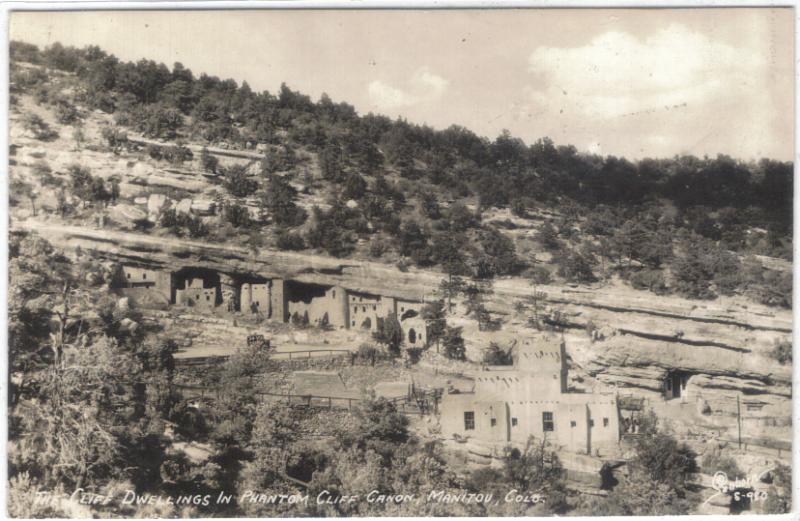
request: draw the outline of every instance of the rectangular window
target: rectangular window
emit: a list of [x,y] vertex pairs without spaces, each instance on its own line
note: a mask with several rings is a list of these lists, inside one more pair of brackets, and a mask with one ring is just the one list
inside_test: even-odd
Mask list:
[[603,419],[603,425],[604,427],[608,427],[609,425],[609,419],[605,417]]
[[594,420],[592,419],[589,420],[589,425],[590,427],[594,427]]
[[554,421],[552,412],[542,412],[543,426],[543,432],[550,432],[554,431]]
[[475,430],[475,426],[474,411],[465,411],[464,414],[464,430]]
[[332,297],[335,298],[336,296],[336,290],[333,290],[332,293]]
[[141,274],[143,275],[143,280],[146,280],[146,273]]
[[512,423],[512,427],[514,427],[518,425],[518,419],[516,418],[512,418],[511,423]]
[[570,421],[570,427],[575,428],[577,424],[576,425],[576,421]]
[[128,280],[129,279],[131,278],[131,274],[129,272],[127,275]]
[[496,418],[491,418],[490,422],[491,426],[491,427],[495,427],[497,423],[497,422]]

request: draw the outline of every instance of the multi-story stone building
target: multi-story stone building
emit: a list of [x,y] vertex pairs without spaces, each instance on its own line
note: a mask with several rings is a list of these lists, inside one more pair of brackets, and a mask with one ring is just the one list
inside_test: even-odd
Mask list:
[[488,366],[474,375],[475,383],[473,393],[445,394],[441,404],[441,423],[443,434],[450,436],[454,435],[497,443],[524,442],[530,437],[546,438],[560,448],[573,452],[591,454],[611,452],[619,442],[619,417],[616,396],[611,394],[568,392],[565,347],[562,341],[552,338],[543,340],[523,339],[517,346],[513,366]]

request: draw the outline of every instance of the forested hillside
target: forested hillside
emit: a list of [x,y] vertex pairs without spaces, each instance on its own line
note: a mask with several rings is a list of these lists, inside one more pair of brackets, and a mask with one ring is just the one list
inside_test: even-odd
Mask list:
[[[223,242],[245,240],[257,247],[321,251],[337,257],[367,257],[397,264],[402,269],[410,265],[438,268],[452,275],[485,278],[519,274],[541,284],[552,281],[594,283],[619,278],[637,288],[701,299],[740,294],[765,304],[791,307],[791,272],[765,256],[792,260],[792,164],[767,159],[747,163],[728,156],[630,160],[584,153],[569,145],[557,145],[545,137],[529,145],[505,132],[491,141],[457,125],[441,131],[373,114],[359,115],[351,105],[333,102],[326,94],[316,101],[283,85],[278,93],[254,92],[247,84],[194,73],[177,63],[172,67],[146,60],[128,64],[94,46],[78,50],[55,44],[43,50],[17,41],[11,44],[11,112],[31,93],[36,104],[54,112],[59,125],[79,128],[98,113],[110,115],[114,123],[102,129],[105,150],[116,153],[134,147],[133,135],[160,142],[144,148],[146,155],[173,168],[194,164],[224,193],[219,220],[200,219],[173,211],[163,212],[155,232]],[[59,192],[61,216],[81,215],[88,202],[106,204],[120,196],[114,180],[96,179],[87,165],[71,164],[63,181],[43,162],[32,169],[36,181],[16,179],[11,189],[12,204],[27,205],[26,195],[40,191],[32,182]],[[225,165],[205,151],[195,158],[186,144],[263,153],[256,167]],[[34,114],[24,114],[24,126],[44,143],[56,138],[59,131]],[[254,217],[245,202],[252,200],[260,212]]]

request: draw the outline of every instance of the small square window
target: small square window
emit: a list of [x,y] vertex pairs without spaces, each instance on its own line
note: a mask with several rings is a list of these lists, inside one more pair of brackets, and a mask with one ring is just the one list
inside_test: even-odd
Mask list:
[[594,420],[592,419],[589,420],[589,425],[590,427],[594,427]]
[[352,321],[352,326],[355,326],[355,321]]
[[129,272],[127,275],[127,279],[130,279],[131,278],[131,274]]
[[603,419],[603,425],[604,427],[608,427],[609,425],[609,419],[605,417]]
[[206,300],[209,301],[210,301],[210,296],[208,295],[206,295]]
[[512,418],[511,421],[512,427],[517,426],[518,424],[518,419],[516,418]]
[[474,415],[474,411],[465,411],[464,414],[464,430],[475,430]]
[[576,427],[576,421],[570,421],[570,427]]
[[495,427],[497,425],[497,421],[496,418],[491,418],[490,423],[491,427]]

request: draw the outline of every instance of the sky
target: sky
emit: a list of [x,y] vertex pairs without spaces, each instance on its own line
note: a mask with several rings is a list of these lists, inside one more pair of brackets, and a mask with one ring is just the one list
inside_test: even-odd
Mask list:
[[442,129],[456,123],[492,140],[505,129],[528,143],[547,136],[557,144],[571,144],[583,151],[634,158],[725,154],[745,160],[767,157],[791,161],[794,149],[794,23],[792,9],[745,8],[710,9],[626,9],[388,10],[299,10],[14,12],[10,22],[10,38],[36,44],[97,45],[124,60],[151,59],[169,64],[180,62],[191,70],[247,82],[253,90],[276,92],[282,82],[316,99],[325,92],[334,100],[351,103],[361,115],[372,112]]

